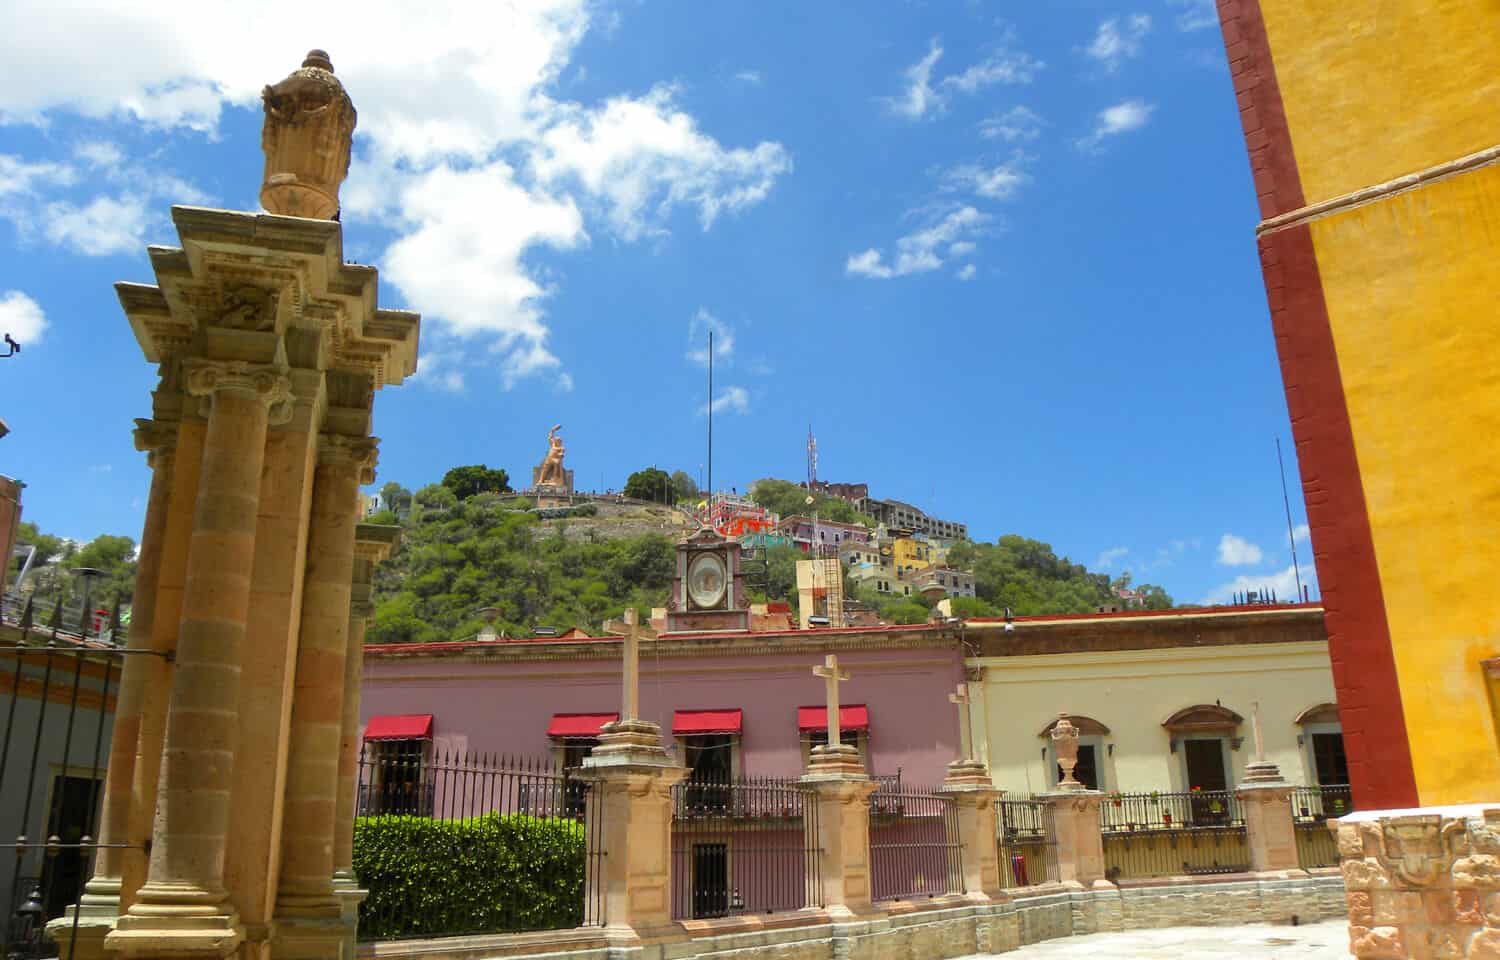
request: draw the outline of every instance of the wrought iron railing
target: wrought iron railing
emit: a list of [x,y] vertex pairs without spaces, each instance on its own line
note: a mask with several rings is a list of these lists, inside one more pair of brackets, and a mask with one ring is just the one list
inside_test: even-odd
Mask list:
[[963,893],[962,865],[956,809],[951,797],[928,790],[907,787],[901,790],[878,789],[870,796],[869,835],[871,889],[873,900],[928,898],[950,893]]
[[1348,785],[1328,785],[1296,788],[1291,793],[1291,810],[1294,822],[1299,863],[1303,868],[1331,867],[1338,866],[1340,860],[1335,839],[1327,822],[1354,811],[1351,789]]
[[42,618],[25,603],[8,596],[1,616],[20,633],[17,642],[0,644],[0,674],[7,688],[0,697],[0,712],[4,725],[0,738],[0,794],[12,799],[0,812],[0,848],[13,852],[12,864],[0,874],[0,901],[13,907],[0,922],[0,956],[23,958],[56,955],[57,947],[46,934],[44,925],[78,900],[102,844],[97,836],[115,702],[124,665],[131,656],[167,656],[153,651],[125,649],[118,645],[119,635],[98,637],[92,627],[54,609]]
[[998,803],[998,835],[1001,885],[1008,888],[1040,884],[1057,878],[1051,875],[1048,864],[1056,858],[1049,855],[1057,844],[1053,825],[1053,810],[1050,804],[1022,795],[1008,796]]
[[816,796],[810,788],[795,781],[772,779],[742,779],[722,781],[692,780],[673,787],[671,836],[672,912],[673,919],[703,919],[748,914],[770,914],[822,906]]
[[433,749],[426,740],[367,742],[359,758],[354,853],[355,874],[371,894],[360,907],[360,939],[375,940],[569,928],[603,922],[602,843],[602,805],[594,802],[592,786],[573,771],[558,769],[551,758],[520,758]]
[[1101,828],[1108,875],[1112,880],[1178,875],[1230,873],[1248,870],[1250,861],[1242,807],[1238,798],[1230,791],[1193,791],[1189,792],[1107,793],[1101,804]]

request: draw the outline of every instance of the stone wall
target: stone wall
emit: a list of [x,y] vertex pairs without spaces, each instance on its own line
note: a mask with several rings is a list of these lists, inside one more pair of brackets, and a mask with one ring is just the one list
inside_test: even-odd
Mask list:
[[[1225,877],[1176,878],[1085,886],[1054,883],[1008,891],[1008,898],[979,904],[952,896],[919,904],[899,902],[881,905],[876,914],[831,923],[822,911],[812,910],[779,918],[743,917],[717,921],[683,922],[644,938],[637,960],[936,960],[978,954],[1000,954],[1030,944],[1074,935],[1154,927],[1306,922],[1344,916],[1344,888],[1337,869],[1311,872],[1291,871],[1275,876],[1242,874]],[[493,957],[601,960],[606,950],[606,932],[583,930],[534,934],[500,935],[359,945],[359,956],[384,960],[476,960]],[[619,944],[608,944],[610,956],[617,955]]]

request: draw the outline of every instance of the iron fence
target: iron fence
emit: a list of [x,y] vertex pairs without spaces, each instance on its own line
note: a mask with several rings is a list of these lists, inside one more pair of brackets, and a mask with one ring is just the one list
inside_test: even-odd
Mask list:
[[870,797],[869,826],[869,848],[872,899],[877,900],[927,898],[963,891],[962,867],[956,808],[951,798],[938,793],[909,787],[901,790],[877,789]]
[[602,805],[596,803],[591,784],[548,758],[522,758],[435,749],[427,740],[367,741],[359,757],[354,852],[355,873],[370,895],[360,907],[360,940],[377,940],[569,928],[603,923]]
[[1052,805],[1024,796],[1002,799],[998,804],[998,838],[1000,861],[1000,880],[1003,887],[1021,887],[1056,880],[1049,869],[1048,863],[1056,860],[1051,854],[1056,845]]
[[746,914],[768,914],[822,906],[816,796],[810,788],[795,781],[771,779],[739,779],[722,781],[692,780],[673,787],[671,835],[672,915],[674,919],[704,919]]
[[[58,946],[48,937],[44,926],[78,901],[100,848],[125,848],[123,843],[103,844],[97,836],[118,685],[127,659],[135,655],[168,657],[156,651],[126,649],[117,645],[124,633],[110,629],[118,614],[109,613],[93,623],[78,618],[90,608],[86,592],[72,621],[59,603],[48,616],[37,616],[30,603],[7,598],[0,616],[18,635],[14,642],[0,643],[0,710],[5,722],[0,738],[0,838],[0,847],[14,853],[9,869],[0,868],[0,903],[9,907],[0,925],[0,956],[28,958],[56,955]],[[50,624],[45,630],[36,625],[43,618]]]
[[1291,807],[1300,866],[1306,868],[1338,866],[1340,861],[1336,841],[1327,822],[1354,811],[1351,791],[1349,785],[1328,785],[1322,786],[1294,788],[1291,795]]
[[1109,879],[1131,879],[1183,874],[1190,875],[1242,872],[1249,869],[1250,861],[1243,812],[1238,798],[1230,791],[1108,793],[1101,804],[1101,830]]

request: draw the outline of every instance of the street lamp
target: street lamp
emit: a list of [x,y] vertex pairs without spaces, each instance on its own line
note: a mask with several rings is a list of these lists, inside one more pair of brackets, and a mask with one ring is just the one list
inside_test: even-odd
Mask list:
[[96,568],[81,567],[72,569],[73,574],[83,580],[82,606],[80,615],[79,630],[80,637],[87,639],[89,633],[91,610],[91,601],[92,587],[94,579],[102,575],[103,571]]

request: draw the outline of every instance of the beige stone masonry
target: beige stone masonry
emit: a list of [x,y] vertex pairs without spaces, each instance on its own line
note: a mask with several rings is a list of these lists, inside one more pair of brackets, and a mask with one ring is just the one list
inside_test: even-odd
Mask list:
[[1337,837],[1348,905],[1350,952],[1361,960],[1396,960],[1400,958],[1458,958],[1462,960],[1497,960],[1500,956],[1500,804],[1461,807],[1361,812],[1329,823]]
[[1059,881],[1077,883],[1087,887],[1104,882],[1106,867],[1103,850],[1100,822],[1100,806],[1103,795],[1098,790],[1074,789],[1042,794],[1041,798],[1052,807],[1056,843],[1047,850],[1049,873]]
[[1235,791],[1244,813],[1252,871],[1258,872],[1301,871],[1290,799],[1293,787],[1282,779],[1276,764],[1265,761],[1248,764],[1244,783]]
[[672,812],[672,788],[686,776],[688,770],[674,763],[661,746],[659,725],[649,721],[623,720],[604,725],[599,744],[583,764],[583,776],[592,783],[588,822],[601,824],[602,857],[590,859],[596,865],[587,878],[586,903],[602,904],[603,916],[599,918],[612,941],[623,945],[657,935],[671,924],[670,840]]
[[963,759],[950,764],[940,792],[951,797],[956,807],[963,869],[964,893],[969,899],[984,901],[1005,897],[1001,886],[998,842],[998,811],[996,805],[1005,792],[994,787],[987,765],[976,759]]
[[869,798],[879,786],[866,773],[855,748],[835,742],[813,748],[807,774],[800,779],[815,792],[818,813],[817,844],[821,852],[819,859],[821,890],[826,913],[834,920],[843,920],[870,913],[872,903],[871,874],[869,842]]

